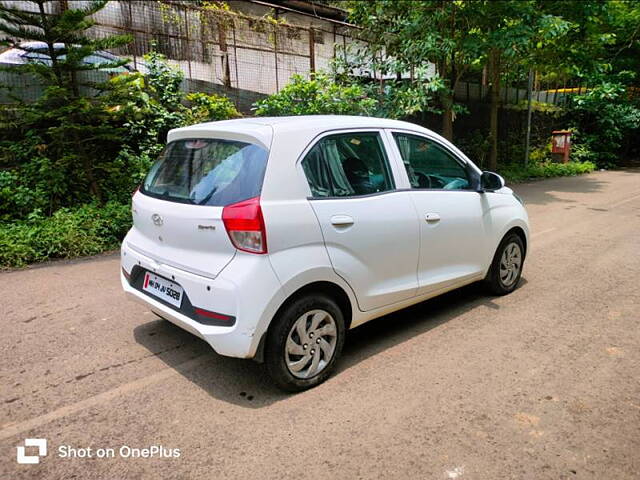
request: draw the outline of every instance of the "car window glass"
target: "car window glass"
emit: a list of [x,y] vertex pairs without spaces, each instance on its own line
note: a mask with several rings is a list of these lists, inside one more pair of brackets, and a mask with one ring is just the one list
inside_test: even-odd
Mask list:
[[150,170],[141,188],[142,193],[166,200],[199,205],[224,206],[260,195],[269,152],[257,145],[236,141],[217,139],[185,139],[169,143],[164,152]]
[[412,188],[420,188],[454,190],[468,189],[470,184],[466,170],[449,152],[435,142],[422,137],[394,132],[394,137],[401,154]]
[[308,181],[313,197],[339,197],[365,195],[392,190],[394,187],[388,162],[379,133],[353,133],[333,135],[322,138],[309,152],[301,163]]

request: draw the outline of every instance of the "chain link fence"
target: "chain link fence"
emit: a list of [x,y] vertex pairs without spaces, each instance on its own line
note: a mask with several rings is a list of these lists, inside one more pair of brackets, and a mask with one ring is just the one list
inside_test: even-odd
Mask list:
[[[93,17],[97,24],[89,32],[96,37],[127,33],[133,36],[133,42],[110,53],[131,59],[132,68],[145,72],[143,55],[153,50],[165,55],[170,63],[180,68],[185,73],[184,90],[224,94],[234,101],[240,110],[247,111],[255,100],[280,90],[294,74],[308,75],[315,71],[329,70],[337,49],[335,45],[344,45],[356,41],[349,26],[314,18],[314,26],[291,25],[284,20],[268,16],[256,17],[223,8],[212,3],[199,6],[192,1],[176,0],[146,1],[128,0],[113,0]],[[10,88],[3,93],[5,103],[11,95],[26,101],[35,100],[41,92],[37,79],[27,78],[23,75],[4,73],[0,82]],[[90,72],[91,80],[104,80],[109,75],[103,72]],[[83,0],[67,0],[67,8],[82,7]],[[62,8],[55,1],[51,8]]]
[[[93,17],[97,24],[90,30],[90,35],[102,37],[114,34],[130,34],[133,38],[132,43],[111,52],[131,60],[130,67],[145,72],[143,55],[153,50],[163,53],[171,63],[184,71],[183,90],[222,94],[233,100],[240,111],[248,112],[255,101],[282,89],[294,74],[307,76],[312,72],[330,70],[335,55],[347,55],[348,47],[357,48],[360,43],[355,28],[346,24],[311,16],[306,19],[311,25],[303,26],[287,23],[287,19],[259,14],[257,10],[246,13],[223,8],[219,4],[186,0],[112,0]],[[36,77],[0,71],[0,103],[10,103],[17,100],[33,101],[42,94],[42,86]],[[487,103],[489,86],[459,81],[455,90],[455,100],[465,103]],[[533,99],[541,103],[564,104],[573,91],[557,89],[533,92]],[[505,86],[501,91],[502,105],[518,104],[528,97],[526,90]],[[51,14],[54,9],[82,7],[86,0],[64,0],[47,4]],[[101,71],[82,73],[89,81],[105,81],[110,74]],[[4,0],[9,5],[27,9],[29,4],[15,0]],[[249,1],[240,7],[254,6]],[[378,78],[375,72],[367,73]]]

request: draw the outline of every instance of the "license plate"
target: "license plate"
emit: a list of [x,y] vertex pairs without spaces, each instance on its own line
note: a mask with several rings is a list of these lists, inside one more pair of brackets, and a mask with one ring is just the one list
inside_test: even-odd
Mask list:
[[150,273],[146,271],[143,282],[143,290],[179,308],[181,304],[183,293],[183,288],[180,286],[166,279]]

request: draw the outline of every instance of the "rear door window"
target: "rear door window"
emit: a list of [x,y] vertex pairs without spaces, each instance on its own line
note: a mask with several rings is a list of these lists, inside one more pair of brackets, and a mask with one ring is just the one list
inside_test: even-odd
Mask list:
[[326,136],[317,142],[302,161],[302,166],[308,181],[313,197],[340,197],[357,196],[377,193],[393,190],[394,185],[388,161],[380,136],[377,132],[358,132]]
[[218,139],[187,139],[171,142],[151,169],[145,180],[141,191],[145,194],[166,200],[199,205],[224,206],[260,195],[269,152],[262,147],[253,144],[235,141]]

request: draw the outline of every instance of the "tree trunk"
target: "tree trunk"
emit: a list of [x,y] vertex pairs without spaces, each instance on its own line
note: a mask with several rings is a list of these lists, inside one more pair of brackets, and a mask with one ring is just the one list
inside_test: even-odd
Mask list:
[[444,93],[441,98],[441,102],[443,107],[442,128],[442,136],[450,141],[453,139],[453,95],[449,93]]
[[56,83],[56,86],[64,88],[65,84],[63,75],[58,62],[58,55],[54,47],[55,41],[54,37],[49,25],[48,16],[45,10],[44,2],[40,2],[38,5],[46,45],[52,64],[52,68]]
[[[70,142],[61,141],[62,148],[66,150],[71,150],[73,144],[74,145],[79,158],[82,159],[81,163],[84,175],[89,185],[89,191],[93,197],[97,200],[101,206],[103,203],[103,196],[99,185],[95,177],[92,162],[95,156],[95,152],[88,151],[83,147],[88,144],[82,141],[76,130],[73,130],[68,134]],[[83,123],[83,118],[74,118],[73,116],[69,119],[73,125],[79,125]]]
[[90,164],[85,155],[83,162],[84,169],[88,179],[90,192],[97,200],[100,205],[104,204],[102,195],[101,190],[95,178]]
[[454,100],[453,93],[453,81],[451,71],[448,67],[446,58],[442,58],[437,65],[437,71],[439,76],[444,79],[444,78],[449,77],[450,85],[450,89],[444,90],[439,95],[442,108],[442,125],[441,132],[442,136],[451,141],[453,137],[453,104]]
[[495,49],[491,49],[489,56],[489,65],[491,86],[490,97],[490,137],[491,147],[488,165],[489,170],[495,171],[497,169],[498,149],[498,113],[500,98],[500,52]]
[[[443,125],[442,127],[443,135],[447,140],[452,141],[453,139],[453,109],[455,90],[457,79],[457,71],[455,57],[455,51],[452,50],[450,54],[449,85],[449,91],[444,95],[443,102],[444,111],[443,114]],[[455,22],[456,4],[452,2],[451,19],[451,38],[455,38]]]

